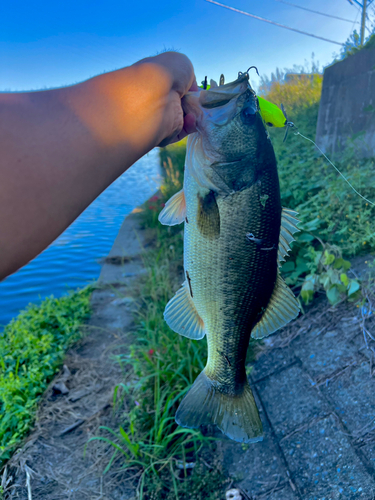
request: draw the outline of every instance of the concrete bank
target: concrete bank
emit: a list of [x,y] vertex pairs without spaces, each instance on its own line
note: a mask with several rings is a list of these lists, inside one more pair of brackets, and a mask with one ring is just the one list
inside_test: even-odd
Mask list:
[[324,72],[322,94],[320,102],[316,136],[316,142],[324,151],[334,154],[342,152],[348,147],[355,147],[356,157],[373,157],[375,153],[375,41],[371,45],[362,49],[356,53],[326,68]]

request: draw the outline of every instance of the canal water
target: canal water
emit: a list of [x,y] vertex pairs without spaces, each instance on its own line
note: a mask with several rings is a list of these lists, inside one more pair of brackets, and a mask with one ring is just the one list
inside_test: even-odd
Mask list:
[[142,158],[111,185],[77,218],[70,227],[41,254],[23,268],[0,283],[0,330],[29,303],[37,303],[50,294],[58,297],[70,290],[84,286],[98,278],[100,271],[100,260],[108,254],[125,216],[155,193],[161,182],[161,176],[158,150],[155,149]]

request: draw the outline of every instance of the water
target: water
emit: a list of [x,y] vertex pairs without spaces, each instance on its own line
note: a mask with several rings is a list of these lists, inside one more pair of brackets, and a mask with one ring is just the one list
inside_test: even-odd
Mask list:
[[76,220],[71,226],[40,255],[23,268],[0,283],[0,326],[4,326],[24,308],[30,302],[37,303],[47,296],[52,295],[58,297],[70,290],[78,287],[82,287],[98,278],[100,271],[99,261],[108,254],[125,216],[149,198],[160,186],[160,171],[158,151],[153,150],[141,159],[129,169],[100,195]]

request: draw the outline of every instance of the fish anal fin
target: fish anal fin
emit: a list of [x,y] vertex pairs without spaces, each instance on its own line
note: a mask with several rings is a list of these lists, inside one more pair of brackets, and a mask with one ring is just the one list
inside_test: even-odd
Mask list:
[[293,234],[300,231],[297,226],[300,221],[295,216],[299,214],[294,211],[289,209],[283,208],[281,218],[281,225],[279,241],[278,254],[278,263],[281,267],[281,263],[285,261],[284,257],[286,256],[291,249],[290,244],[294,241]]
[[279,274],[272,294],[266,309],[261,318],[254,328],[251,333],[251,338],[260,339],[266,337],[273,333],[285,325],[298,316],[300,308],[298,302],[293,293],[283,280]]
[[190,390],[182,401],[176,413],[176,421],[179,426],[190,428],[198,428],[203,425],[214,424],[228,437],[238,442],[249,443],[257,442],[263,440],[263,430],[257,407],[250,387],[247,381],[241,394],[237,395],[227,394],[218,390],[214,381],[212,381],[203,370],[197,378]]
[[185,281],[180,289],[176,293],[174,297],[167,303],[164,313],[164,319],[170,328],[177,333],[186,337],[197,340],[202,339],[205,335],[204,324],[196,309],[190,293],[187,281]]
[[169,199],[160,213],[158,219],[161,224],[171,226],[176,225],[181,223],[185,220],[186,214],[186,206],[185,195],[183,189],[174,195]]

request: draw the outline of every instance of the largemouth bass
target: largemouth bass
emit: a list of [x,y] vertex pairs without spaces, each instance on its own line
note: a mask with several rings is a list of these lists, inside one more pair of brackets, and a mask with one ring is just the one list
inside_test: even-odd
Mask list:
[[197,132],[188,137],[183,189],[168,201],[159,216],[160,223],[171,225],[184,222],[184,270],[186,279],[181,288],[166,306],[164,317],[171,329],[180,334],[193,339],[200,339],[207,335],[208,349],[207,364],[180,405],[176,414],[176,422],[183,427],[196,428],[202,425],[215,424],[231,439],[247,443],[261,440],[263,432],[258,412],[246,374],[245,363],[250,336],[257,339],[268,336],[297,316],[299,312],[298,302],[279,274],[278,266],[287,253],[297,227],[296,212],[281,208],[278,174],[274,151],[259,111],[259,102],[249,83],[248,73],[240,74],[237,81],[217,87],[212,80],[210,89],[192,93],[184,98],[184,108],[197,116]]

